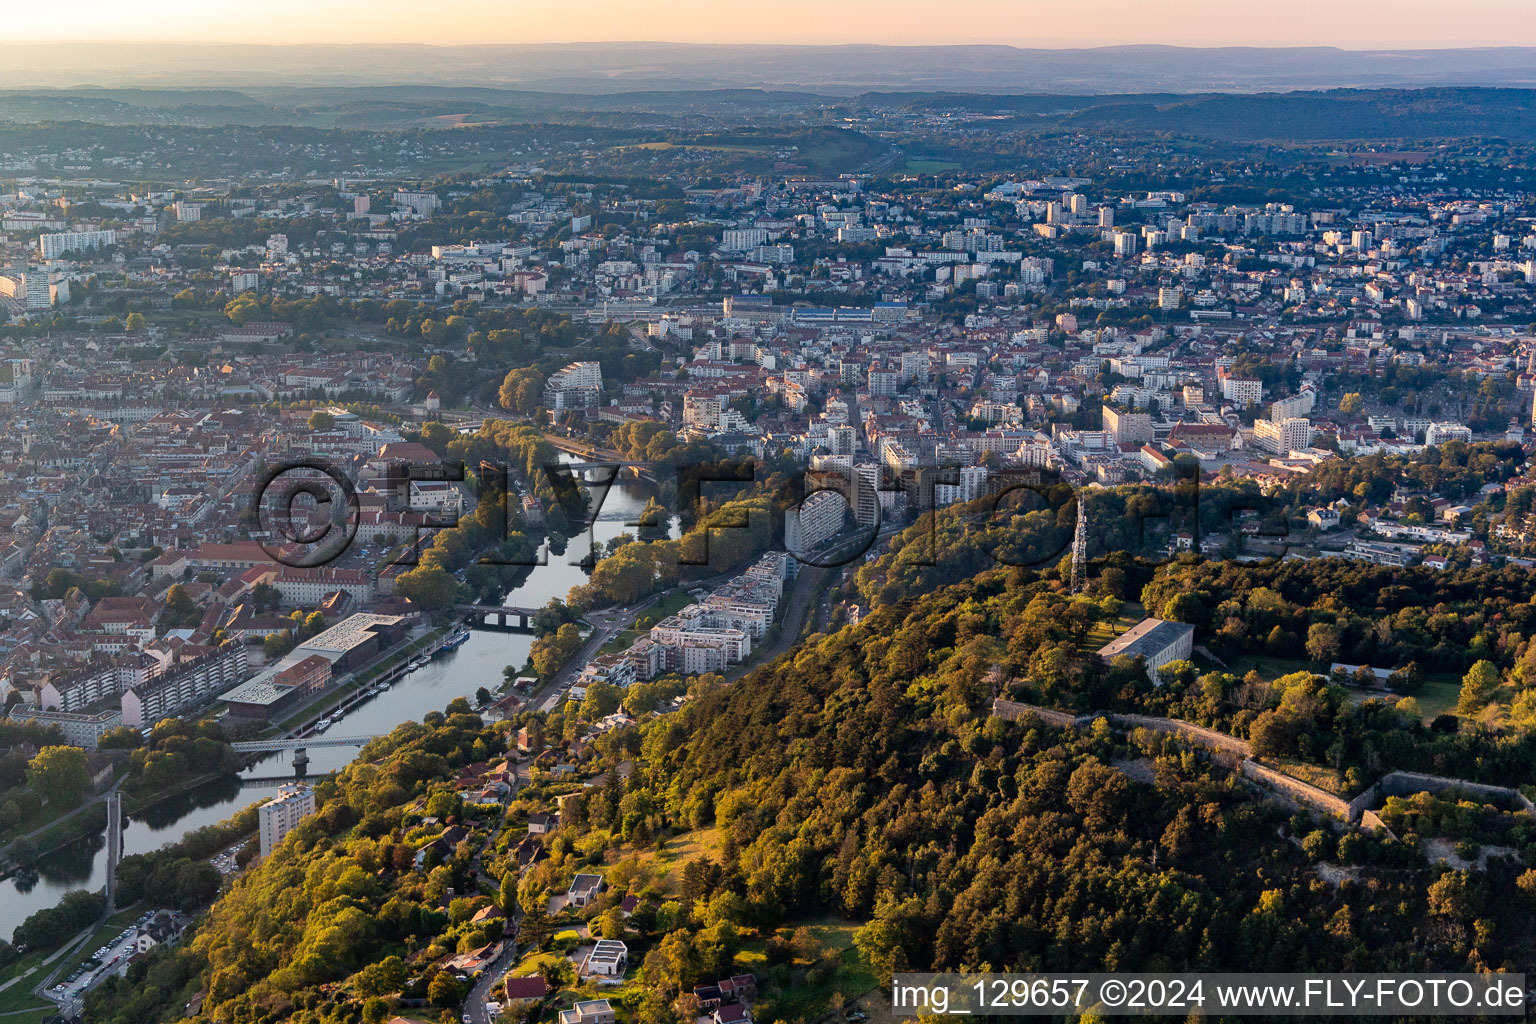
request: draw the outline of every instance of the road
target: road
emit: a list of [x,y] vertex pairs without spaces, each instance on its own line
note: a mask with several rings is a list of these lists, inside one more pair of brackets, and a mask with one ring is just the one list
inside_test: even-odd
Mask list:
[[[84,945],[84,939],[77,940],[66,947],[72,952],[60,960],[58,967],[35,988],[37,994],[58,1004],[60,1015],[74,1020],[80,1016],[86,994],[112,974],[121,974],[126,971],[137,950],[137,924],[130,924],[112,937],[105,947],[98,966],[87,970],[74,980],[49,987],[54,978],[81,951],[76,947]],[[85,938],[93,936],[100,923],[87,930]]]
[[550,680],[530,694],[527,703],[543,711],[552,710],[580,671],[602,647],[629,627],[651,607],[675,592],[701,588],[707,589],[740,573],[734,571],[703,580],[691,581],[651,595],[638,604],[622,608],[612,608],[590,612],[584,617],[593,627],[592,633],[579,651]]
[[[461,1020],[468,1018],[471,1024],[492,1024],[486,1005],[497,983],[516,961],[518,946],[515,938],[521,919],[521,907],[514,907],[504,934],[505,945],[497,959],[484,968],[479,978],[475,980],[461,1010]],[[475,872],[479,875],[482,856],[504,826],[506,817],[503,811],[503,816],[487,834],[487,838],[475,855],[473,865]],[[526,769],[519,767],[514,774],[515,785],[507,797],[507,804],[512,801],[522,786]]]
[[[491,1024],[491,1018],[486,1006],[498,983],[516,962],[518,945],[514,939],[508,939],[500,956],[483,970],[480,976],[474,983],[461,1009],[461,1020],[466,1019],[472,1024]],[[520,916],[511,922],[509,930],[514,936]]]
[[[777,658],[799,642],[807,619],[813,609],[823,609],[818,618],[818,629],[824,629],[827,595],[826,588],[844,566],[838,559],[852,554],[852,561],[846,564],[856,565],[864,554],[865,538],[856,536],[815,555],[816,561],[829,564],[813,565],[802,562],[794,586],[784,600],[785,609],[777,640],[769,647],[756,650],[750,660],[727,673],[726,680],[735,680],[748,672]],[[875,553],[899,530],[900,526],[891,526],[882,530],[868,545],[868,553]]]

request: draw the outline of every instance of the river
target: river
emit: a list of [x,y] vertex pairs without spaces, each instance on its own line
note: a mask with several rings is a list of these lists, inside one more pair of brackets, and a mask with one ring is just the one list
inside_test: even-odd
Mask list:
[[[501,683],[504,666],[525,664],[533,639],[531,635],[478,629],[457,651],[443,651],[424,667],[399,679],[390,689],[353,707],[331,730],[336,736],[387,733],[403,721],[419,720],[430,711],[441,710],[456,697],[472,697],[480,686],[493,690]],[[291,753],[281,752],[262,758],[240,775],[214,780],[124,818],[123,855],[148,852],[176,841],[189,831],[227,819],[244,805],[275,795],[280,784],[292,778]],[[105,833],[82,840],[43,859],[37,874],[0,880],[0,937],[7,937],[32,912],[54,905],[68,891],[101,889],[106,881]],[[564,556],[550,555],[546,564],[535,567],[523,583],[506,594],[503,603],[524,607],[541,607],[553,597],[564,598],[571,587],[587,581],[587,570],[572,562],[587,552],[586,534],[572,540]],[[653,490],[648,484],[630,483],[611,488],[592,529],[592,539],[600,546],[627,530],[626,525],[637,520]],[[357,755],[354,747],[320,747],[309,751],[311,777],[337,771]],[[669,533],[678,535],[675,517]]]

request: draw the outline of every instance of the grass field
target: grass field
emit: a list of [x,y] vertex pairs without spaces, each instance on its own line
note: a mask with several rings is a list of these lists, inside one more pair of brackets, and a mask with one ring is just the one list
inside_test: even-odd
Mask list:
[[1267,680],[1272,680],[1281,676],[1297,672],[1317,672],[1319,667],[1315,662],[1302,658],[1285,658],[1260,655],[1242,654],[1228,660],[1229,670],[1240,677],[1245,675],[1250,671],[1256,671]]
[[636,858],[641,865],[661,876],[663,889],[670,895],[678,895],[681,891],[681,865],[705,855],[714,855],[719,849],[722,831],[716,827],[691,831],[667,840],[660,851],[653,848],[637,852]]
[[57,1006],[49,1001],[34,995],[31,990],[38,980],[38,976],[33,976],[17,983],[0,992],[0,1020],[7,1022],[22,1022],[32,1024],[57,1013]]
[[962,165],[956,162],[937,160],[919,160],[908,160],[903,168],[906,173],[917,174],[932,174],[961,169]]
[[40,964],[47,954],[47,951],[35,951],[27,954],[0,970],[0,984],[4,984],[12,979],[21,975]]
[[1283,773],[1331,794],[1348,798],[1354,795],[1346,784],[1342,773],[1336,770],[1298,760],[1282,758],[1272,760],[1271,765]]
[[1414,695],[1426,722],[1443,713],[1454,713],[1460,690],[1460,683],[1449,680],[1432,680],[1425,681],[1419,692]]
[[1084,645],[1090,650],[1097,650],[1145,618],[1145,611],[1139,603],[1127,602],[1122,606],[1119,616],[1112,622],[1106,621],[1096,623],[1089,632]]
[[523,955],[509,973],[516,977],[526,977],[538,974],[545,965],[555,963],[564,958],[560,953],[552,951],[533,951]]
[[[870,965],[853,945],[853,935],[861,925],[844,919],[827,917],[780,929],[778,935],[788,937],[797,927],[808,927],[825,949],[839,952],[839,966],[826,980],[814,984],[802,971],[811,965],[798,957],[795,962],[797,981],[788,991],[772,991],[764,998],[761,1019],[769,1019],[814,1021],[827,1012],[835,993],[850,1001],[875,986],[877,979]],[[745,970],[754,970],[764,941],[750,943],[737,957],[737,964]]]

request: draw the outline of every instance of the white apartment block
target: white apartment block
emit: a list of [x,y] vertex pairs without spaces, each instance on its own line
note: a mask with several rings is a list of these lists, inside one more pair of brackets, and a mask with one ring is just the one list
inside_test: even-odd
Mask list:
[[577,361],[569,364],[549,377],[545,386],[545,404],[557,412],[569,408],[581,408],[597,404],[602,386],[601,366],[597,361]]
[[1309,447],[1312,441],[1314,432],[1309,419],[1302,417],[1291,417],[1279,422],[1268,420],[1257,420],[1254,425],[1254,444],[1261,449],[1275,454],[1284,455],[1292,451]]
[[714,432],[720,429],[725,402],[724,398],[718,394],[697,394],[691,391],[684,395],[683,404],[683,421],[686,425],[705,432]]
[[242,642],[230,642],[193,661],[173,669],[158,677],[128,688],[121,697],[121,724],[141,729],[152,726],[161,720],[208,701],[218,694],[243,682],[249,674],[247,649]]
[[1233,377],[1228,376],[1221,379],[1221,392],[1224,399],[1239,406],[1256,405],[1262,401],[1262,382],[1256,379]]
[[1471,442],[1472,430],[1463,424],[1451,422],[1431,422],[1425,430],[1425,445],[1435,446],[1451,441]]
[[458,515],[463,509],[463,494],[453,481],[411,480],[409,487],[409,507],[411,511],[431,513],[438,516],[449,514]]
[[811,493],[800,505],[787,511],[785,521],[785,546],[791,552],[802,555],[815,549],[840,531],[846,523],[848,504],[842,494],[824,490]]
[[[744,660],[751,653],[751,638],[745,630],[714,625],[720,618],[701,605],[691,605],[651,627],[650,639],[668,652],[668,666],[687,673],[718,671],[719,667]],[[710,667],[691,667],[696,662]]]
[[41,726],[56,726],[61,730],[65,743],[91,750],[97,749],[102,734],[124,724],[121,712],[114,708],[94,713],[72,713],[60,711],[39,710],[18,706],[11,710],[10,719],[13,723],[30,720]]
[[769,239],[769,233],[766,229],[754,228],[746,229],[727,229],[722,232],[720,248],[727,252],[747,252],[766,243]]
[[86,251],[116,244],[118,234],[113,230],[90,231],[68,232],[44,234],[39,237],[39,251],[42,259],[54,259],[71,252]]
[[1151,416],[1147,413],[1125,412],[1117,410],[1110,406],[1104,406],[1102,410],[1103,429],[1113,435],[1117,444],[1129,444],[1140,445],[1149,443],[1155,438]]
[[1289,418],[1309,416],[1315,407],[1316,393],[1307,387],[1296,395],[1289,398],[1277,400],[1271,404],[1268,418],[1275,423],[1280,423]]
[[314,812],[316,805],[313,792],[306,784],[282,785],[277,797],[258,808],[261,856],[266,858],[279,846],[288,833],[296,827],[304,817]]
[[426,217],[441,206],[440,198],[433,192],[402,190],[396,192],[394,199],[394,205],[399,208],[405,209],[418,216]]

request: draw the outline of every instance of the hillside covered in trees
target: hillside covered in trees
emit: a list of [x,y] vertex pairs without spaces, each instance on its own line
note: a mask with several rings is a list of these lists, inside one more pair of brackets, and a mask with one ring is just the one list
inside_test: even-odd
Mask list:
[[[192,993],[207,990],[200,1016],[234,1024],[350,1022],[378,1017],[407,996],[454,1005],[436,962],[500,935],[501,920],[475,924],[456,893],[497,892],[535,908],[583,869],[648,883],[633,859],[669,837],[711,831],[719,843],[688,866],[683,891],[646,915],[651,943],[619,1008],[626,1020],[685,1024],[690,987],[731,967],[736,952],[798,923],[833,916],[859,923],[853,946],[878,977],[903,969],[1246,970],[1515,970],[1535,952],[1536,875],[1519,861],[1536,850],[1536,831],[1524,820],[1496,830],[1517,854],[1490,857],[1481,871],[1432,866],[1415,836],[1333,831],[1255,797],[1226,768],[1153,733],[1115,734],[1103,723],[1076,732],[992,716],[991,699],[1017,675],[1037,685],[1055,668],[1104,703],[1191,713],[1242,733],[1264,714],[1311,712],[1308,728],[1401,733],[1407,746],[1383,748],[1385,760],[1436,737],[1379,700],[1349,713],[1326,677],[1301,674],[1255,689],[1230,674],[1175,670],[1156,694],[1134,664],[1096,670],[1080,656],[1081,638],[1119,605],[1115,597],[1067,597],[1054,573],[993,569],[917,600],[879,606],[858,625],[812,639],[734,684],[700,681],[681,710],[605,735],[595,749],[603,786],[569,791],[550,858],[517,879],[493,812],[457,801],[450,783],[462,766],[499,755],[514,724],[486,725],[462,703],[374,742],[352,766],[321,787],[322,806],[275,855],[235,882],[182,949],[154,956],[91,999],[88,1024],[143,1024],[180,1018]],[[1193,566],[1162,568],[1146,590],[1205,597]],[[520,718],[538,734],[571,738],[581,707]],[[446,822],[463,822],[461,837],[436,866],[412,864]],[[1469,733],[1444,739],[1472,762],[1492,756],[1496,738]],[[1436,820],[1395,806],[1397,820]]]

